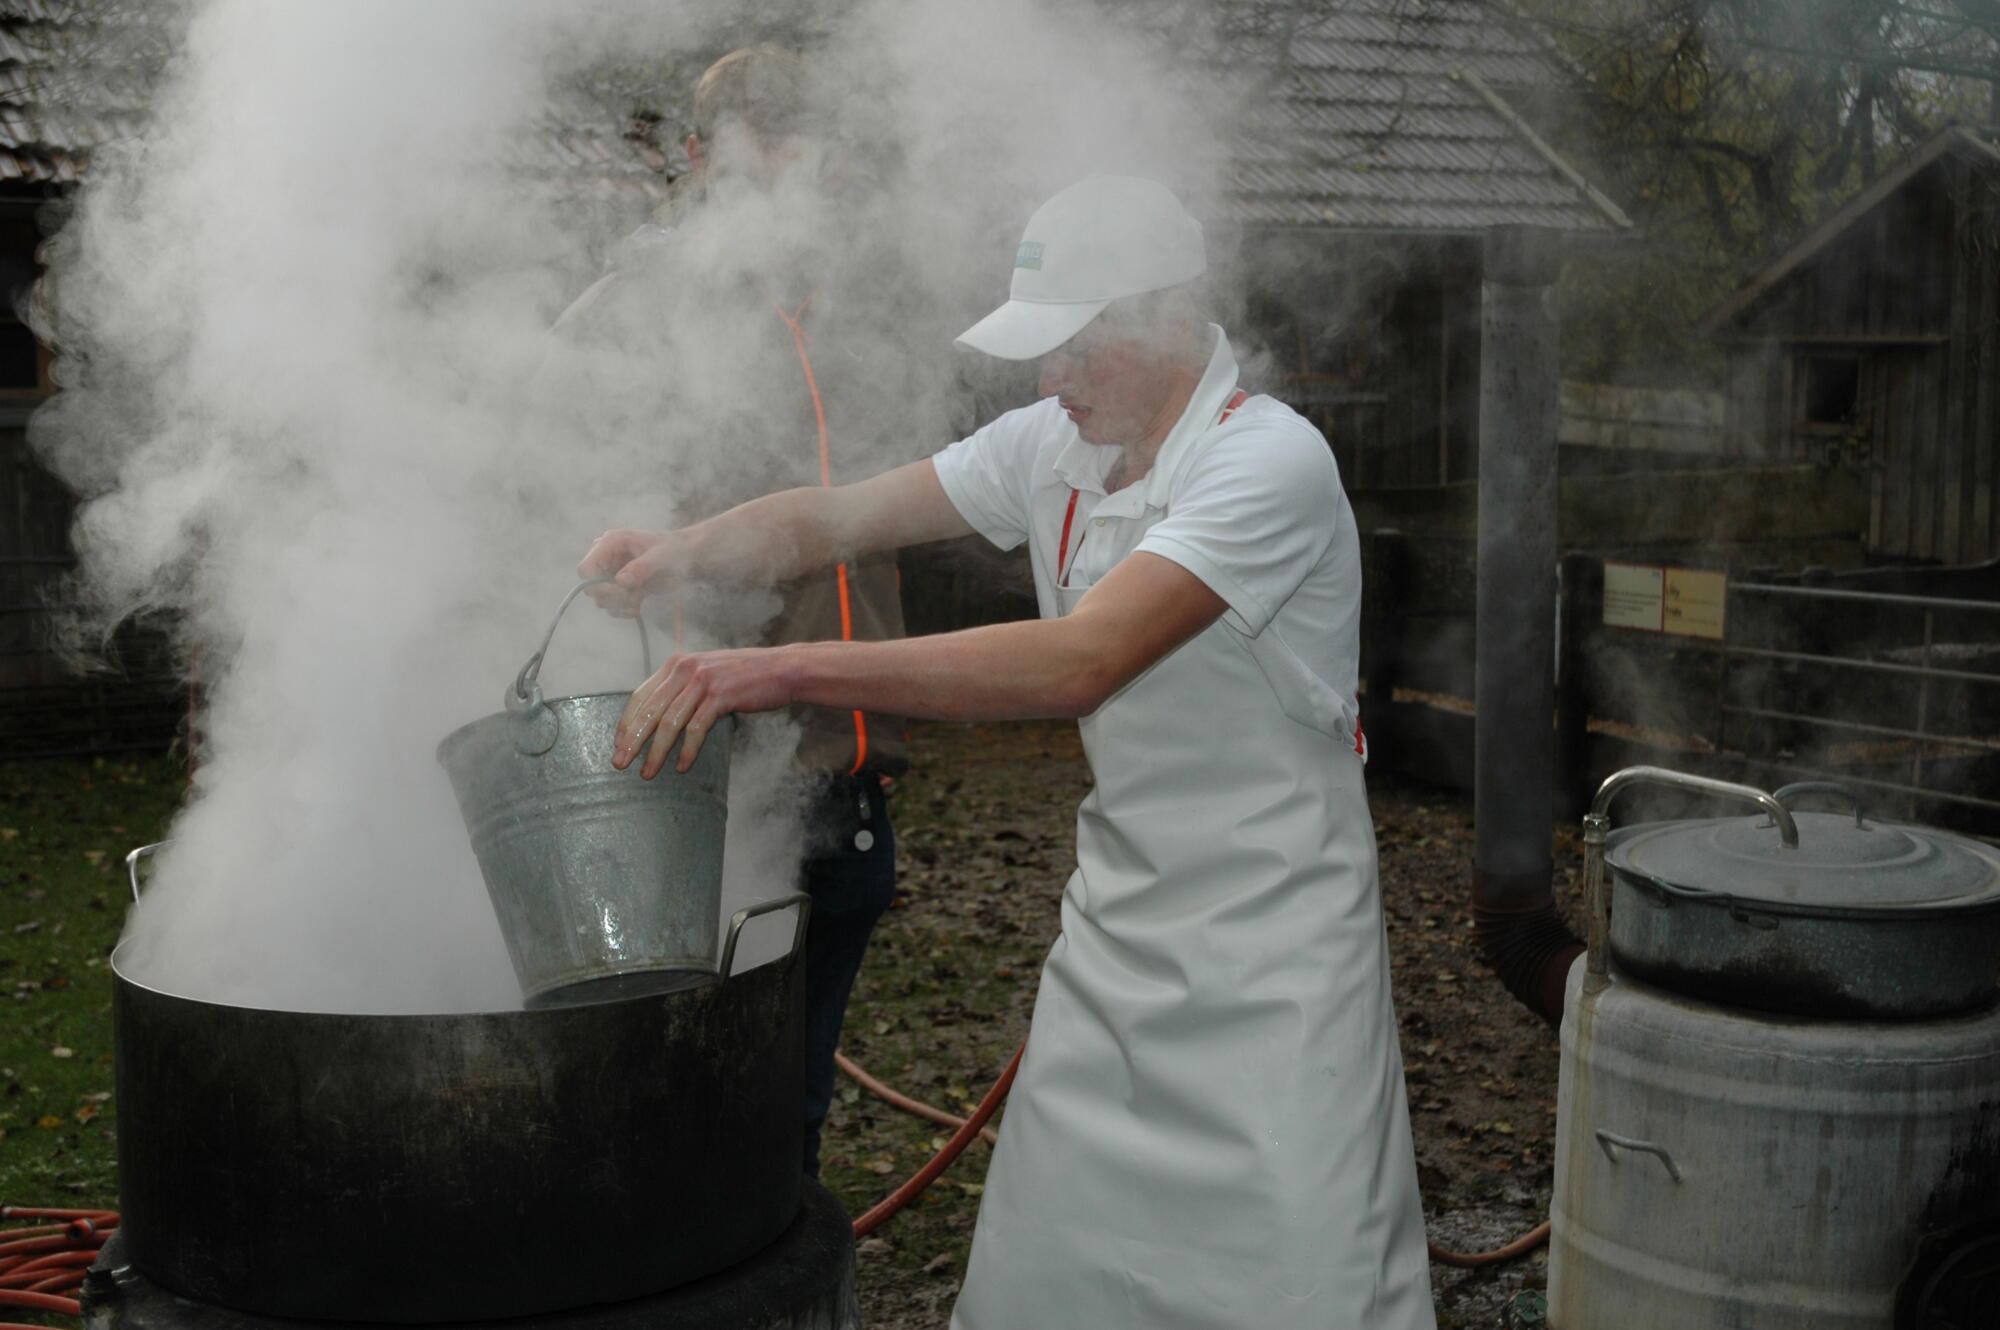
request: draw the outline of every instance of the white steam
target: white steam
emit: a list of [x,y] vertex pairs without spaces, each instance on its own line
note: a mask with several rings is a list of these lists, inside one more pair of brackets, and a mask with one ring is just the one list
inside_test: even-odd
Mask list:
[[[215,1000],[304,1009],[431,1012],[516,1006],[519,994],[434,746],[453,728],[494,710],[598,531],[688,521],[775,486],[817,479],[815,442],[762,425],[755,405],[801,391],[756,369],[776,316],[765,300],[714,298],[732,285],[789,305],[826,283],[842,291],[852,335],[840,472],[862,476],[934,450],[968,423],[967,373],[949,337],[1004,294],[1013,238],[1040,199],[1094,170],[1154,173],[1203,210],[1215,140],[1184,81],[1163,75],[1142,40],[1054,0],[864,0],[808,48],[838,141],[840,189],[820,189],[799,169],[765,192],[718,190],[677,224],[676,253],[704,273],[693,286],[659,280],[642,259],[587,339],[553,337],[550,325],[599,271],[607,242],[645,220],[647,200],[530,168],[552,104],[610,61],[693,70],[745,36],[741,6],[431,0],[421,5],[220,0],[194,8],[144,141],[100,151],[71,219],[50,250],[53,321],[64,391],[35,424],[37,447],[85,495],[76,533],[86,592],[104,618],[169,609],[205,695],[204,766],[128,939],[127,968],[150,984]],[[726,909],[790,890],[801,836],[792,822],[789,722],[761,719],[736,766]],[[541,676],[549,696],[630,687],[639,674],[631,628],[574,609]],[[777,598],[710,595],[689,600],[688,644],[751,640]]]

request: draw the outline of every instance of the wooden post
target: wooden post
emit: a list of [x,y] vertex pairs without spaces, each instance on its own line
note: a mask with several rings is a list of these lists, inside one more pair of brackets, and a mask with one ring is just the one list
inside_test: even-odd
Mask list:
[[1360,647],[1360,671],[1368,686],[1363,711],[1363,726],[1369,737],[1372,754],[1379,755],[1391,770],[1404,770],[1398,742],[1402,710],[1394,700],[1405,657],[1410,558],[1407,538],[1398,530],[1381,529],[1366,536],[1367,579],[1364,586],[1363,619]]
[[1589,642],[1601,613],[1602,563],[1595,556],[1571,550],[1560,559],[1559,624],[1557,658],[1556,726],[1558,815],[1566,820],[1577,820],[1589,809],[1593,791],[1588,724],[1592,708],[1589,667]]

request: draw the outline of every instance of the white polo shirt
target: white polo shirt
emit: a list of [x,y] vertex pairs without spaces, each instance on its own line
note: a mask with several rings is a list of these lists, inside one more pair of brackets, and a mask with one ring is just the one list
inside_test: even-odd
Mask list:
[[[934,456],[935,469],[950,500],[976,530],[1004,550],[1028,540],[1038,601],[1043,617],[1057,617],[1074,598],[1136,549],[1167,558],[1195,575],[1229,605],[1223,622],[1249,639],[1272,633],[1340,698],[1352,699],[1357,686],[1361,576],[1356,528],[1330,449],[1319,431],[1291,408],[1268,396],[1251,396],[1218,424],[1236,385],[1238,368],[1223,330],[1214,326],[1215,349],[1185,413],[1164,442],[1149,473],[1138,482],[1108,495],[1103,483],[1120,450],[1084,442],[1054,397],[1005,414]],[[1068,567],[1056,568],[1072,491],[1078,496],[1070,526]]]
[[1147,477],[1109,496],[1102,482],[1117,450],[1084,444],[1054,399],[1009,414],[937,455],[937,472],[950,499],[974,527],[1003,548],[1029,542],[1042,613],[1060,616],[1135,549],[1171,560],[1218,593],[1228,610],[1079,722],[1094,781],[1077,814],[1077,862],[1037,995],[1032,1028],[989,1175],[953,1330],[1085,1325],[1104,1330],[1210,1330],[1221,1325],[1432,1330],[1422,1213],[1403,1094],[1375,860],[1354,717],[1360,583],[1355,525],[1325,440],[1295,412],[1267,397],[1246,398],[1224,421],[1237,369],[1219,329],[1209,364]]

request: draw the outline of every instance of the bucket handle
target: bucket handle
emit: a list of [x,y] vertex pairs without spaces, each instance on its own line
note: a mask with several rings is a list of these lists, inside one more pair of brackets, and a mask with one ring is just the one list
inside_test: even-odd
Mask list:
[[795,955],[802,945],[811,911],[811,898],[809,894],[800,892],[764,901],[739,910],[732,916],[725,942],[716,967],[717,978],[725,980],[729,978],[741,929],[750,919],[796,905],[797,913],[794,934],[787,955]]
[[[538,682],[538,674],[557,627],[567,609],[580,593],[593,585],[616,582],[614,577],[595,577],[582,580],[570,589],[560,603],[538,648],[522,667],[506,699],[507,709],[518,712],[529,711],[542,705],[543,699]],[[643,678],[652,675],[650,643],[643,616],[635,615],[641,647]]]
[[157,852],[171,844],[171,840],[164,841],[138,847],[129,852],[124,860],[134,903],[139,902],[142,886],[138,867],[142,861],[152,858]]

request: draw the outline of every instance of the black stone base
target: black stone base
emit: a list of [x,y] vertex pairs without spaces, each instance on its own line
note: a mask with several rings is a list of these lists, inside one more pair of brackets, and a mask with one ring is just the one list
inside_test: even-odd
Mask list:
[[[860,1330],[854,1283],[854,1247],[850,1217],[820,1184],[806,1181],[800,1210],[791,1227],[763,1251],[727,1270],[650,1297],[523,1318],[420,1323],[469,1330]],[[184,1299],[161,1288],[125,1262],[115,1233],[87,1275],[81,1296],[85,1330],[374,1330],[396,1322],[310,1321],[268,1318]],[[569,1221],[588,1225],[587,1215]]]

